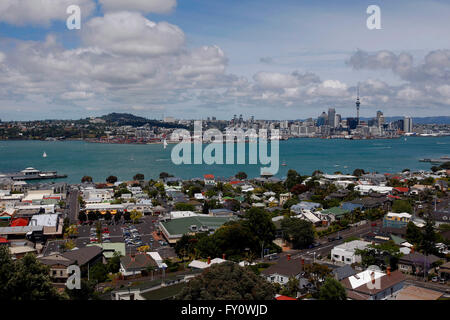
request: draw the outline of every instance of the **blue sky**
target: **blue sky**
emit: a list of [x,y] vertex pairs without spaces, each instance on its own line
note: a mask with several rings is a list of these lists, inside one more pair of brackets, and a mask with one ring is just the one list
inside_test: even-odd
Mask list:
[[[0,7],[0,71],[0,119],[76,118],[101,115],[112,111],[129,112],[153,118],[169,115],[184,118],[197,118],[211,116],[228,119],[235,113],[265,119],[295,119],[315,116],[332,106],[344,116],[352,116],[356,87],[360,83],[363,103],[362,116],[372,116],[379,108],[387,115],[450,115],[450,40],[448,36],[450,5],[447,1],[406,0],[388,1],[343,0],[338,1],[250,0],[150,0],[146,1],[90,0],[51,0],[79,4],[82,8],[82,30],[66,30],[64,5],[53,14],[50,9],[36,7],[32,0],[19,0],[21,6],[7,6],[14,0],[5,0],[6,7]],[[381,7],[381,30],[368,30],[366,7],[375,3]],[[168,9],[163,1],[172,1],[173,5]],[[147,27],[151,20],[157,26]]]

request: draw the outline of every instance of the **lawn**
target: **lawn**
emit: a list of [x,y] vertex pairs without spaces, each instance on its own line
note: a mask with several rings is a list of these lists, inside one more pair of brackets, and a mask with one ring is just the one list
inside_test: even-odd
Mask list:
[[141,294],[146,300],[163,300],[171,298],[180,292],[186,285],[186,283],[182,282],[184,283],[181,283],[162,288]]

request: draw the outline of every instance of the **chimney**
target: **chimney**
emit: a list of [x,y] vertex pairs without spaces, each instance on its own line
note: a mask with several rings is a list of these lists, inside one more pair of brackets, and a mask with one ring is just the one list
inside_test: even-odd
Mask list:
[[208,265],[211,264],[211,257],[208,257],[208,263],[207,261]]
[[227,254],[223,253],[222,258],[224,260],[226,260],[226,255]]
[[372,281],[371,279],[373,285],[374,283],[375,285],[375,274],[372,270],[371,277]]
[[390,276],[391,274],[391,268],[389,265],[387,268],[387,275]]
[[291,259],[291,255],[289,254],[287,254],[287,261],[290,261]]
[[411,252],[409,253],[414,253],[415,248],[414,247],[413,245],[411,248]]

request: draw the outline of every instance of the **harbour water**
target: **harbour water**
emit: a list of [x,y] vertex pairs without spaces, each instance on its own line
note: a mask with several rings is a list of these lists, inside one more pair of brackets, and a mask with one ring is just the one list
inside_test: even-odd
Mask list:
[[[130,180],[137,173],[143,173],[146,179],[157,178],[160,172],[167,172],[183,179],[202,177],[206,172],[222,177],[234,176],[238,171],[244,171],[251,177],[259,176],[262,165],[225,165],[174,165],[171,160],[171,150],[175,145],[170,143],[165,150],[162,144],[144,145],[101,144],[78,141],[0,141],[0,172],[10,172],[19,171],[27,167],[32,167],[44,171],[56,170],[60,174],[68,174],[67,178],[56,180],[72,183],[79,183],[83,175],[90,175],[98,182],[105,181],[106,176],[115,175],[121,180]],[[277,177],[284,177],[289,169],[295,169],[300,173],[309,175],[315,170],[320,170],[326,173],[333,173],[337,171],[344,173],[352,173],[355,168],[361,168],[382,173],[394,173],[407,168],[413,170],[427,170],[431,167],[430,163],[418,162],[424,158],[437,158],[450,155],[450,137],[410,137],[406,139],[364,140],[291,139],[287,141],[280,141],[280,165]],[[45,151],[48,157],[42,157]],[[283,162],[287,166],[280,166]]]

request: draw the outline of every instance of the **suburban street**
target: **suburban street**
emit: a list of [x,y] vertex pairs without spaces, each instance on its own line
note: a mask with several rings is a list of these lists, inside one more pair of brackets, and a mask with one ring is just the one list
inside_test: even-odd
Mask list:
[[78,200],[79,192],[78,190],[74,189],[72,189],[69,193],[66,203],[68,216],[70,220],[70,224],[76,224],[78,220],[79,204]]

